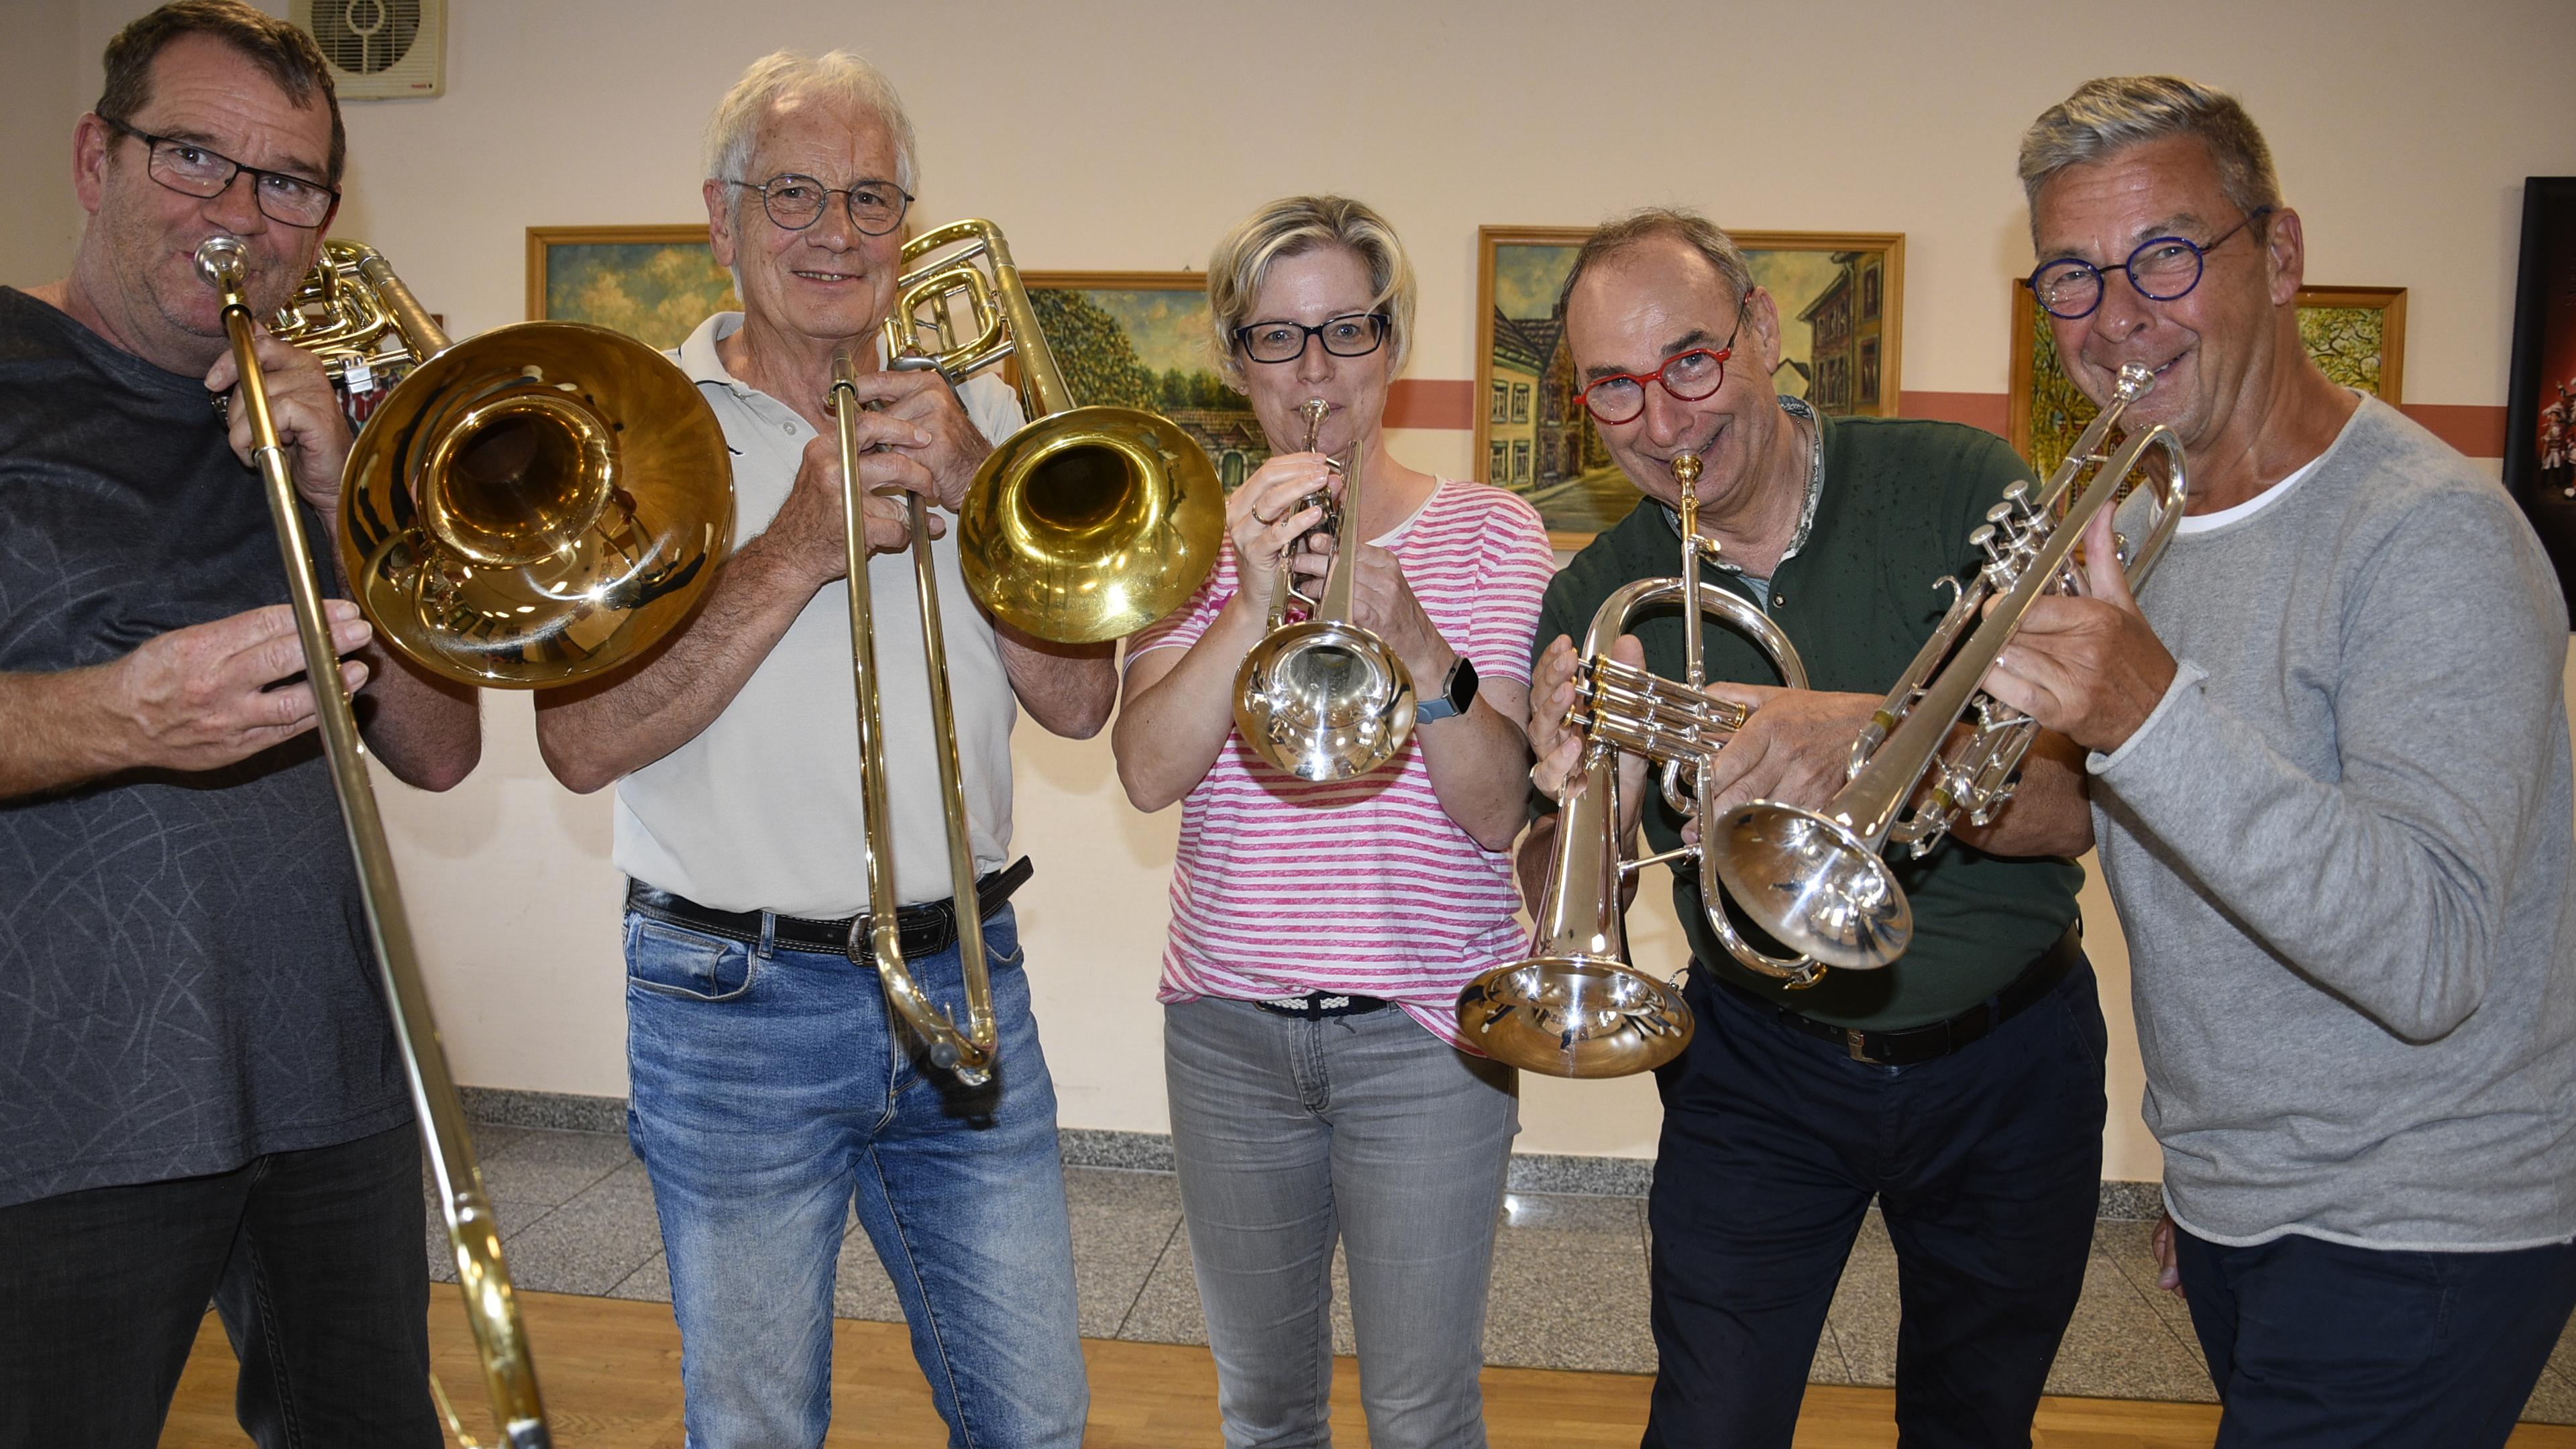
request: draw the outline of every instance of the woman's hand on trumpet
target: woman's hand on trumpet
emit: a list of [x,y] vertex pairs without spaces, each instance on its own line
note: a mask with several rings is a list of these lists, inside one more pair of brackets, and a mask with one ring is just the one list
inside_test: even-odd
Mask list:
[[[1397,557],[1389,550],[1365,543],[1359,547],[1352,587],[1352,622],[1379,635],[1412,674],[1418,690],[1436,688],[1457,657],[1413,594]],[[1308,549],[1292,553],[1288,562],[1302,594],[1319,599],[1336,553],[1330,537],[1318,537]]]
[[1227,529],[1236,557],[1238,595],[1257,608],[1267,609],[1283,559],[1306,533],[1321,523],[1322,509],[1300,503],[1311,494],[1328,491],[1339,497],[1340,480],[1323,453],[1274,454],[1227,499]]

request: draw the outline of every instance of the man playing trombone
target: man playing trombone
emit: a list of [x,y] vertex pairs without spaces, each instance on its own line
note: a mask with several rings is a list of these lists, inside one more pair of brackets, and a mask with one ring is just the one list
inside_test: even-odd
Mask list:
[[2224,1408],[2220,1444],[2502,1445],[2576,1301],[2576,894],[2568,722],[2561,696],[2567,617],[2551,565],[2513,500],[2453,450],[2382,402],[2334,385],[2305,353],[2297,321],[2305,242],[2258,129],[2233,97],[2169,76],[2093,80],[2033,123],[2019,155],[2039,264],[2029,282],[2077,386],[2101,401],[2124,364],[2152,369],[2158,381],[2128,420],[2170,426],[2187,456],[2191,502],[2142,609],[2123,584],[2103,534],[2087,542],[2092,597],[2042,599],[1999,657],[1988,688],[2088,749],[2103,867],[2129,938],[2150,1125],[2165,1150],[2165,1285],[2182,1289]]
[[[0,1270],[0,1443],[151,1447],[211,1298],[241,1355],[239,1417],[258,1444],[440,1445],[429,1397],[420,1155],[409,1094],[361,922],[358,881],[328,770],[310,735],[316,717],[268,508],[247,463],[252,426],[236,393],[228,424],[214,406],[238,381],[214,291],[194,272],[192,253],[218,234],[242,244],[254,311],[273,313],[312,267],[337,204],[345,141],[325,59],[304,32],[232,0],[182,0],[133,22],[107,46],[104,94],[73,131],[74,183],[89,220],[66,280],[0,296],[0,887]],[[327,613],[370,752],[409,784],[445,790],[480,754],[474,701],[378,646],[354,605],[333,600]],[[349,429],[318,360],[263,333],[258,355],[316,555],[332,554]]]
[[[2077,867],[2089,831],[2070,754],[2044,739],[1997,823],[1895,868],[1916,914],[1913,949],[1886,971],[1830,971],[1804,990],[1736,963],[1708,927],[1695,875],[1677,870],[1675,904],[1694,948],[1685,997],[1700,1026],[1683,1054],[1658,1071],[1665,1113],[1652,1197],[1652,1315],[1659,1362],[1646,1445],[1787,1445],[1835,1283],[1875,1195],[1901,1267],[1897,1418],[1907,1444],[2024,1443],[2044,1378],[2076,1302],[2098,1206],[2105,1028],[2075,931]],[[1680,543],[1674,459],[1698,456],[1699,531],[1720,547],[1710,579],[1765,610],[1801,653],[1813,690],[1763,688],[1777,674],[1748,640],[1717,626],[1705,631],[1708,671],[1711,693],[1753,708],[1749,721],[1708,764],[1718,810],[1758,797],[1817,807],[1842,783],[1850,745],[1942,614],[1934,578],[1968,569],[1970,531],[2025,468],[1996,438],[1951,424],[1829,417],[1773,391],[1781,323],[1732,240],[1696,214],[1652,209],[1606,224],[1580,251],[1560,302],[1582,396],[1611,455],[1646,499],[1569,563],[1546,593],[1531,714],[1534,786],[1553,802],[1582,749],[1564,721],[1576,701],[1572,642],[1615,589],[1672,571]],[[1650,615],[1617,650],[1668,678],[1682,678],[1682,620]],[[1621,839],[1636,831],[1647,788],[1642,760],[1623,760]],[[1659,798],[1642,809],[1646,836],[1659,851],[1676,847],[1685,821]],[[1522,843],[1524,882],[1547,861],[1556,823],[1543,817]]]
[[[954,900],[919,621],[910,608],[881,608],[872,633],[883,705],[893,840],[868,840],[855,709],[840,462],[826,405],[839,352],[855,363],[856,431],[873,593],[892,602],[911,593],[906,515],[882,490],[908,490],[954,510],[991,447],[1021,422],[1007,387],[983,378],[955,391],[935,373],[885,371],[875,338],[893,308],[914,173],[913,131],[889,82],[855,55],[778,54],[756,61],[715,110],[704,191],[716,259],[733,270],[744,312],[711,317],[679,349],[733,447],[739,545],[692,622],[636,668],[541,701],[539,739],[553,773],[581,792],[616,782],[616,860],[632,879],[626,919],[632,1142],[653,1180],[681,1336],[691,1445],[819,1445],[827,1428],[834,1268],[852,1202],[904,1304],[917,1354],[955,1443],[1070,1447],[1081,1440],[1087,1405],[1052,1088],[1036,1034],[1009,895],[1027,871],[1008,864],[1011,725],[1022,706],[1051,732],[1086,738],[1104,725],[1117,688],[1108,646],[1044,646],[990,620],[962,587],[954,543],[932,517],[973,863],[984,875],[973,903]],[[939,1066],[891,1016],[871,955],[866,864],[871,849],[892,856],[904,953],[924,992],[962,1018],[958,931],[982,923],[999,1044],[989,1080],[973,1085]]]

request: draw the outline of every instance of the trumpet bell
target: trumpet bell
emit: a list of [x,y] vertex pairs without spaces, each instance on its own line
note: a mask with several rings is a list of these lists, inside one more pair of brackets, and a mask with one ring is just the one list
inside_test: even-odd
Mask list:
[[447,678],[482,687],[531,688],[560,684],[630,659],[688,616],[731,547],[733,516],[729,459],[713,412],[684,373],[648,345],[605,329],[569,322],[506,326],[450,347],[419,365],[379,406],[353,445],[344,479],[341,566],[368,618],[405,654]]
[[1235,716],[1242,738],[1275,767],[1308,781],[1348,779],[1371,773],[1401,750],[1413,728],[1417,696],[1409,670],[1372,630],[1338,619],[1313,619],[1271,632],[1246,654],[1237,674]]
[[1566,1078],[1604,1078],[1652,1070],[1680,1054],[1694,1034],[1694,1018],[1678,990],[1619,962],[1581,956],[1543,956],[1487,971],[1461,991],[1457,1011],[1466,1038],[1488,1054],[1520,1069]]
[[1857,971],[1887,967],[1908,948],[1913,928],[1910,903],[1882,856],[1845,823],[1813,811],[1769,801],[1754,801],[1730,810],[1702,842],[1728,894],[1743,911],[1780,942],[1832,967]]
[[995,617],[1035,637],[1072,644],[1121,638],[1164,616],[1185,601],[1211,569],[1223,530],[1224,490],[1204,450],[1181,427],[1155,414],[1127,408],[1091,405],[1035,420],[1007,439],[981,466],[958,516],[960,568],[964,583]]

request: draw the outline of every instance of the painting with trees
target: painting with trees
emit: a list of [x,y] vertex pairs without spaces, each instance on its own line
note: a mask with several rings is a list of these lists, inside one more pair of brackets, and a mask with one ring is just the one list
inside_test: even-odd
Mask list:
[[[2299,331],[2307,350],[2331,380],[2396,404],[2401,398],[2406,289],[2305,287],[2298,293]],[[2052,334],[2025,284],[2014,282],[2009,441],[2044,479],[2055,469],[2098,410],[2075,387],[2062,365]]]
[[1227,490],[1238,485],[1269,456],[1266,440],[1245,398],[1227,385],[1214,366],[1204,275],[1197,273],[1070,273],[1024,272],[1032,307],[1075,398],[1083,404],[1139,407],[1171,418],[1205,447]]

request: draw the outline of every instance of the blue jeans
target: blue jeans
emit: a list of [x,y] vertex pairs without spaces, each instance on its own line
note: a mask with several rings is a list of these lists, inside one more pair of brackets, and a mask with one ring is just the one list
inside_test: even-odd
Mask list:
[[1657,1071],[1665,1114],[1649,1203],[1651,1318],[1659,1359],[1644,1449],[1788,1449],[1820,1331],[1865,1211],[1876,1196],[1897,1257],[1900,1301],[1895,1417],[1907,1449],[1992,1449],[2025,1444],[2047,1373],[2078,1301],[2098,1209],[2106,1035],[2091,968],[2081,963],[2047,994],[1963,1050],[1913,1066],[1858,1063],[1839,1045],[1792,1030],[1771,1007],[1692,971],[1684,990],[1699,1026],[1684,1055]]
[[[956,1449],[1073,1449],[1081,1440],[1089,1396],[1077,1332],[1069,1224],[1055,1125],[1056,1102],[1034,1024],[1013,913],[1005,907],[984,922],[1000,1048],[993,1083],[970,1091],[923,1061],[916,1040],[893,1030],[876,971],[837,955],[741,943],[628,913],[630,1138],[652,1181],[682,1338],[687,1438],[690,1449],[812,1449],[827,1431],[835,1267],[851,1203],[903,1302],[915,1352]],[[960,965],[956,948],[909,964],[924,991],[962,1019]]]
[[2576,1247],[2564,1244],[2506,1252],[2408,1252],[2353,1247],[2295,1234],[2245,1248],[2213,1244],[2177,1229],[2177,1263],[2196,1332],[2222,1403],[2219,1449],[2305,1449],[2498,1449],[2505,1444],[2576,1301]]
[[1478,1377],[1494,1233],[1517,1119],[1516,1082],[1508,1067],[1452,1049],[1397,1009],[1319,1020],[1284,1018],[1240,1001],[1202,999],[1165,1008],[1167,1076],[1179,1183],[1218,1382],[1227,1449],[1276,1449],[1330,1445],[1332,1258],[1337,1237],[1345,1246],[1369,1442],[1378,1449],[1481,1449],[1486,1442]]

